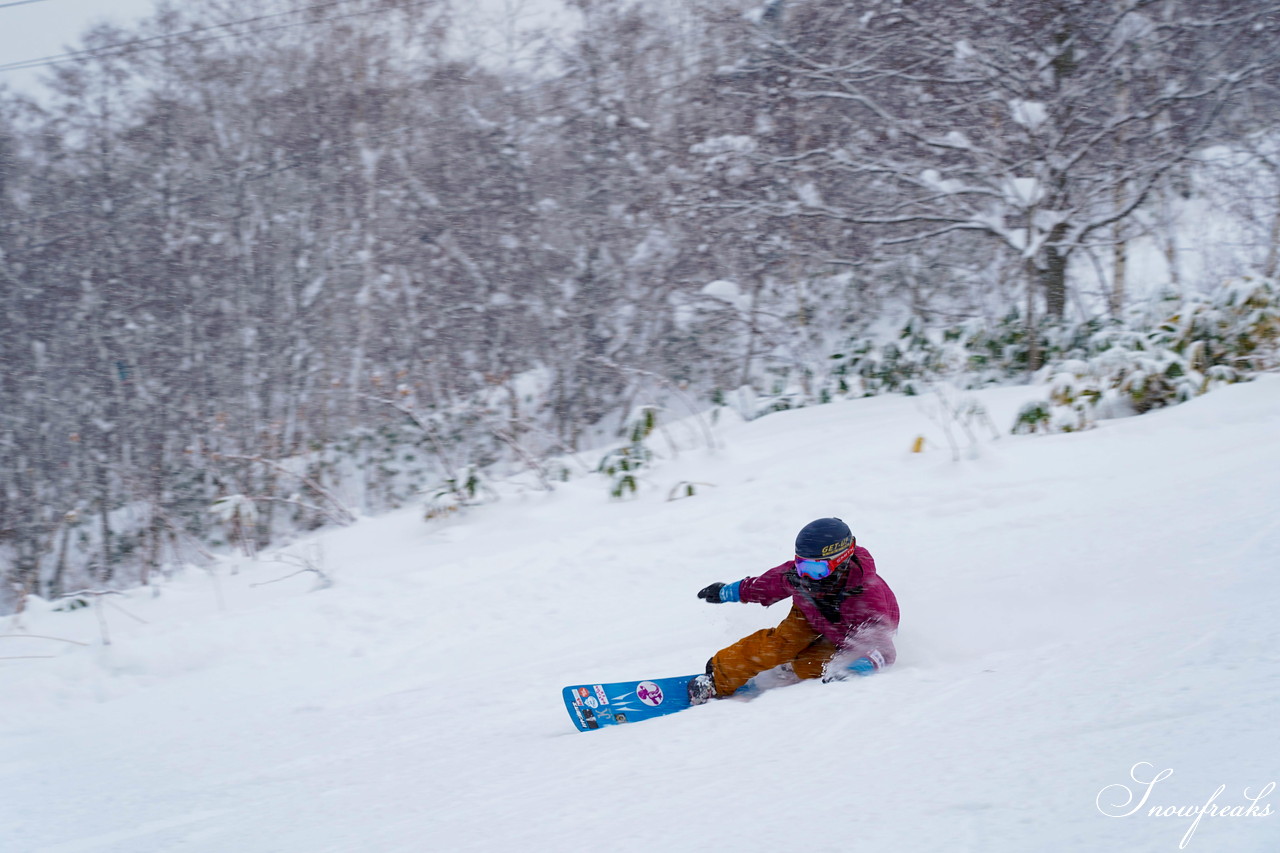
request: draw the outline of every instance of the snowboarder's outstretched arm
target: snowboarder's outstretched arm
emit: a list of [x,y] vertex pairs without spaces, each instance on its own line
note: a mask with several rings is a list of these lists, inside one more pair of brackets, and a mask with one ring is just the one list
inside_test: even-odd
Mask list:
[[793,563],[789,561],[772,569],[758,577],[750,577],[730,583],[714,583],[698,591],[698,597],[710,603],[721,603],[734,602],[757,603],[768,606],[791,596],[793,592],[784,580],[784,572],[792,567]]

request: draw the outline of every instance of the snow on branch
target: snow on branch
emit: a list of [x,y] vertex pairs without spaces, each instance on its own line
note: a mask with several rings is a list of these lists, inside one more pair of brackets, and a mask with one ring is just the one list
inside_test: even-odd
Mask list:
[[[318,495],[327,501],[327,506],[312,506],[293,499],[264,496],[233,496],[216,501],[214,507],[224,506],[228,512],[242,511],[246,505],[246,501],[278,501],[293,504],[322,513],[326,518],[341,526],[348,526],[356,521],[356,515],[332,491],[305,474],[299,473],[280,463],[259,455],[246,455],[220,453],[212,455],[214,459],[248,462],[263,465],[279,473],[296,478]],[[241,523],[247,520],[241,515]]]

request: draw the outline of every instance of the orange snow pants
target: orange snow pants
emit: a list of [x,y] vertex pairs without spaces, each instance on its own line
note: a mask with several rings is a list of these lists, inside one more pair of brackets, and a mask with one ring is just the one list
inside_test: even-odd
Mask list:
[[836,647],[812,628],[800,610],[793,606],[787,617],[776,627],[757,631],[715,654],[711,660],[711,672],[714,679],[717,696],[724,697],[731,695],[755,675],[785,663],[791,663],[795,673],[801,680],[821,677],[825,665],[837,652]]

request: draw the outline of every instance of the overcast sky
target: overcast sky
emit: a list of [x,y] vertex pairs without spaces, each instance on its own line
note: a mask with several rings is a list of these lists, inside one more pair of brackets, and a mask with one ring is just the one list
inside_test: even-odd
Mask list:
[[[0,0],[0,65],[58,55],[78,46],[80,36],[89,27],[105,21],[124,26],[131,26],[154,10],[156,0]],[[465,42],[470,52],[480,49],[490,53],[501,53],[510,42],[512,22],[520,30],[535,26],[549,27],[560,32],[571,30],[576,16],[566,11],[558,0],[463,0],[454,4],[455,10],[466,10],[471,14],[457,21],[461,27],[455,37]],[[39,82],[49,69],[0,71],[0,83],[26,93],[37,93],[41,87]],[[308,6],[307,0],[298,0],[293,6]]]
[[[130,25],[152,12],[155,0],[37,0],[19,5],[7,5],[19,0],[0,0],[0,65],[57,55],[77,46],[80,34],[92,25],[105,21],[123,25]],[[48,70],[0,71],[0,81],[12,88],[29,92],[38,87],[39,76]]]

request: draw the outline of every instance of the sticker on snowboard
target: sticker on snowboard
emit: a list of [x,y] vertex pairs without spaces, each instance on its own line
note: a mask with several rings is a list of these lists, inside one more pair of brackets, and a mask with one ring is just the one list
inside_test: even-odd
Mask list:
[[694,676],[687,676],[605,684],[574,685],[564,688],[562,692],[566,707],[573,723],[581,731],[594,730],[606,726],[636,722],[676,712],[690,707],[687,685]]

